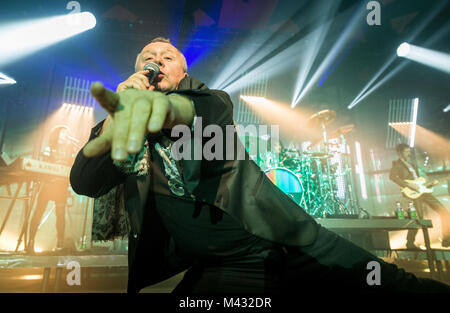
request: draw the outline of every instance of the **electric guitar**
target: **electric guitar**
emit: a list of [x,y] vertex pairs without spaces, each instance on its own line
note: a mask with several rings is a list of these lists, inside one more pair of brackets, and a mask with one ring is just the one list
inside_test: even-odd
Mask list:
[[[414,184],[418,190],[417,191],[412,189],[408,187],[403,187],[401,190],[404,195],[410,199],[414,200],[426,193],[432,193],[433,191],[432,187],[436,185],[440,181],[436,180],[430,183],[427,183],[426,179],[422,177],[418,177],[417,179],[413,180],[405,180],[406,183]],[[450,176],[447,176],[440,179],[445,179],[449,177]]]

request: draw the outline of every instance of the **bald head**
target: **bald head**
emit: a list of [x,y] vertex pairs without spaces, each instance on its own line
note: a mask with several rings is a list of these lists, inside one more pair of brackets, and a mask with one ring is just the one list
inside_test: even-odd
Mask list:
[[[144,61],[142,57],[142,53],[150,44],[160,42],[169,44],[178,52],[183,64],[183,70],[186,74],[187,72],[187,64],[186,60],[184,56],[176,47],[171,44],[169,39],[161,37],[156,37],[158,38],[153,39],[148,45],[144,47],[140,53],[137,56],[135,64],[135,72],[139,71],[139,65],[144,62]],[[142,64],[145,65],[145,64],[146,63]]]
[[146,63],[152,62],[157,64],[160,68],[160,73],[154,82],[156,89],[160,91],[165,92],[177,89],[179,83],[183,78],[187,76],[187,67],[186,60],[181,52],[166,40],[157,40],[155,39],[143,48],[136,61],[136,71],[142,71]]

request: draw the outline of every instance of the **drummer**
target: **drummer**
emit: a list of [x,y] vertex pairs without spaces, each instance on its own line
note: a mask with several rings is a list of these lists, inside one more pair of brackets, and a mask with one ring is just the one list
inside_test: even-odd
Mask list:
[[260,158],[261,160],[258,165],[259,165],[261,169],[265,171],[266,170],[280,166],[282,160],[281,159],[283,149],[283,145],[281,141],[282,140],[271,138],[267,141],[267,146],[265,152],[261,153]]

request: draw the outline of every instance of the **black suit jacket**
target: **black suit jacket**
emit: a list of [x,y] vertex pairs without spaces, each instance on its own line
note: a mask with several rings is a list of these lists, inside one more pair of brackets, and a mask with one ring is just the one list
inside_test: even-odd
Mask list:
[[[232,216],[249,232],[271,241],[290,246],[302,246],[311,244],[316,238],[319,227],[315,220],[273,184],[253,161],[246,155],[246,160],[182,160],[181,164],[184,183],[186,187],[196,198],[197,202],[218,207]],[[131,226],[129,241],[129,271],[128,292],[135,292],[146,286],[159,282],[185,269],[190,265],[177,258],[171,238],[155,210],[148,176],[123,175],[113,164],[109,153],[102,156],[88,159],[80,152],[77,156],[70,175],[73,190],[78,193],[92,197],[101,196],[119,184],[125,184],[125,204]],[[209,89],[203,84],[188,76],[180,84],[178,90],[173,92],[189,97],[194,103],[196,115],[202,118],[203,128],[213,123],[224,129],[228,125],[233,125],[233,106],[228,94],[222,91]],[[91,135],[91,139],[95,137],[94,131],[102,126],[98,124]],[[238,136],[235,131],[233,135],[239,145]]]
[[[400,159],[398,160],[393,161],[389,176],[391,180],[397,184],[401,187],[406,187],[405,179],[406,180],[413,180],[414,178],[413,174],[410,171],[404,162],[403,163]],[[416,173],[417,177],[420,177],[417,166],[414,166],[416,165],[410,163],[414,169]]]

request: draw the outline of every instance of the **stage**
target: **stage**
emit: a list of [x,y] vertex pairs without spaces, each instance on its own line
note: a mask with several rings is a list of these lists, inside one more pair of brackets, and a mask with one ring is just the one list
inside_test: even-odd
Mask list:
[[[0,17],[0,292],[126,292],[128,271],[128,241],[110,238],[133,238],[149,251],[157,251],[167,230],[178,246],[213,256],[223,240],[226,251],[216,252],[222,257],[245,245],[246,240],[233,240],[236,233],[243,237],[256,235],[267,240],[300,246],[314,236],[314,223],[304,222],[312,217],[321,225],[384,260],[419,276],[450,283],[450,97],[450,64],[449,1],[397,0],[371,1],[192,0],[140,1],[32,1],[4,2]],[[368,255],[354,248],[351,260],[331,243],[322,263],[329,257],[337,273],[350,263],[365,264]],[[185,274],[181,273],[143,291],[169,293]],[[322,231],[310,252],[314,257],[337,237]],[[146,275],[146,262],[133,281]],[[149,213],[157,212],[158,219],[147,219]],[[194,211],[175,211],[185,206]]]
[[[93,248],[67,255],[56,255],[50,252],[33,255],[27,255],[23,253],[1,252],[0,257],[0,269],[3,273],[0,284],[5,287],[9,285],[8,279],[13,279],[15,285],[20,286],[17,280],[21,278],[25,281],[34,280],[34,285],[28,292],[126,292],[126,286],[128,261],[125,241],[121,241],[120,245],[110,242],[109,247],[103,243],[104,249]],[[384,260],[399,264],[406,269],[411,268],[413,273],[421,277],[430,277],[445,282],[450,283],[450,249],[435,249],[428,245],[424,250],[390,249],[388,236],[376,237],[381,234],[385,235],[391,231],[419,229],[427,233],[432,224],[430,220],[365,219],[329,219],[317,219],[318,223],[366,249]],[[170,292],[185,274],[181,273],[169,279],[156,285],[146,288],[141,292]],[[80,265],[80,285],[68,285],[66,278],[75,267],[69,267],[72,261]],[[101,283],[103,281],[110,281],[109,286]],[[15,292],[23,292],[19,289]]]

